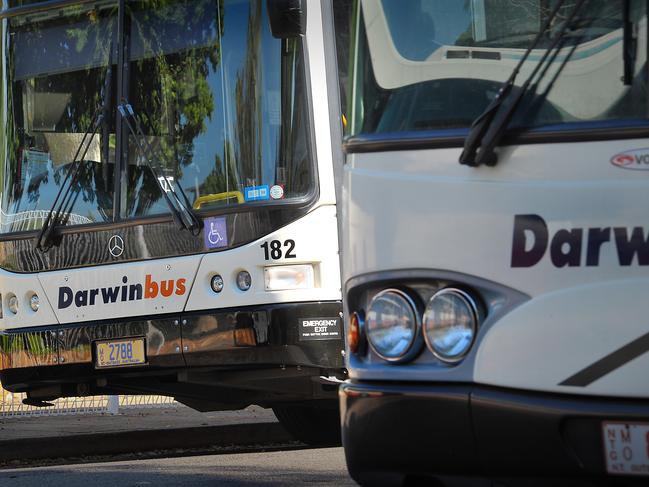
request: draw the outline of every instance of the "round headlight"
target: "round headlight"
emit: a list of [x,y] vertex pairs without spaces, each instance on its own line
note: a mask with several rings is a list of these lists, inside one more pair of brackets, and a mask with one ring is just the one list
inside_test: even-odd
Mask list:
[[251,277],[250,273],[244,270],[239,272],[236,279],[238,288],[243,291],[247,291],[251,286]]
[[35,312],[38,311],[38,310],[40,306],[39,297],[35,294],[33,294],[30,299],[30,305],[31,309]]
[[413,352],[418,333],[418,319],[415,304],[409,296],[400,290],[388,289],[377,294],[372,300],[366,313],[365,326],[368,340],[373,350],[382,358],[389,361],[396,361],[408,359],[412,350]]
[[224,286],[224,281],[221,275],[216,274],[218,275],[214,275],[211,279],[211,286],[212,290],[216,293],[220,293],[222,290]]
[[423,320],[424,337],[428,347],[435,356],[444,362],[456,362],[460,360],[467,354],[473,343],[476,333],[478,322],[478,310],[475,300],[467,293],[457,289],[447,288],[439,291],[431,297],[425,310]]
[[12,294],[8,296],[7,304],[9,309],[11,313],[16,314],[17,314],[18,310],[18,300],[16,296]]

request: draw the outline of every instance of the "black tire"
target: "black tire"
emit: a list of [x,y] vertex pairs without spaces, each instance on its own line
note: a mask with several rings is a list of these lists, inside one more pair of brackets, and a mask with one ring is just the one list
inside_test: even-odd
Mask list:
[[337,446],[341,444],[341,433],[340,416],[338,408],[326,407],[309,404],[288,404],[284,405],[276,405],[272,407],[274,413],[282,426],[294,437],[298,440],[310,445],[327,446]]

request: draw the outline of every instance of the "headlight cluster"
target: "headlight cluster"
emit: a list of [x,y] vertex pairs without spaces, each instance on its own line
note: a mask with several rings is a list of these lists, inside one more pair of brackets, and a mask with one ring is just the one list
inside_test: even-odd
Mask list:
[[[20,303],[19,299],[16,295],[12,293],[8,293],[6,296],[6,307],[9,312],[13,315],[18,315],[20,308]],[[28,302],[30,308],[33,312],[37,312],[40,308],[40,300],[38,296],[35,292],[27,293],[27,297],[26,301]],[[0,318],[4,317],[3,316],[2,311],[3,308],[2,303],[2,295],[0,295]]]
[[370,346],[377,355],[390,362],[400,362],[410,360],[419,353],[424,341],[428,348],[439,360],[449,363],[456,363],[466,356],[474,342],[481,315],[478,301],[465,291],[455,288],[444,288],[433,295],[424,306],[419,304],[407,293],[398,289],[387,289],[375,295],[368,306],[362,331],[360,327],[359,313],[353,313],[350,318],[350,333],[357,336],[355,341],[350,343],[350,350],[354,353],[360,349],[358,345],[364,332]]

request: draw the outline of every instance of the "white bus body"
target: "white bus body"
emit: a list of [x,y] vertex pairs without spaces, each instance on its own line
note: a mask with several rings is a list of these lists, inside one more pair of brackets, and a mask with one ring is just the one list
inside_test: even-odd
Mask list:
[[[153,3],[97,0],[8,6],[2,12],[2,135],[0,239],[1,380],[7,390],[27,393],[27,403],[44,406],[57,397],[123,393],[165,394],[200,410],[240,408],[255,403],[273,407],[290,430],[294,421],[312,423],[312,431],[297,432],[305,441],[337,433],[336,384],[344,377],[341,298],[336,207],[322,21],[318,1],[306,13],[297,2],[251,2],[240,0]],[[68,186],[72,195],[52,224],[50,236],[39,234],[56,205],[55,195],[65,199]]]
[[[472,121],[483,112],[513,70],[557,2],[474,1],[470,2],[418,2],[408,11],[391,0],[345,2],[347,12],[337,21],[339,60],[348,123],[341,222],[344,300],[347,314],[349,381],[340,389],[343,438],[350,474],[363,485],[398,484],[407,476],[456,475],[591,477],[619,476],[620,485],[646,482],[649,471],[649,389],[645,378],[649,360],[649,305],[642,295],[649,282],[649,231],[644,214],[649,198],[649,138],[647,84],[647,14],[645,2],[583,2],[540,82],[532,84],[515,113],[493,166],[472,167],[458,163]],[[580,1],[564,1],[546,39],[533,49],[521,69],[511,94],[517,92],[542,58],[561,25]],[[630,39],[634,44],[633,56],[622,55]],[[630,10],[626,29],[623,11],[628,3]]]

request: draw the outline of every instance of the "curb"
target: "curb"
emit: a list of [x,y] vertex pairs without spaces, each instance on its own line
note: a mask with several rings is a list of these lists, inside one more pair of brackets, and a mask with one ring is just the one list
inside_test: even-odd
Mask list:
[[242,447],[264,444],[295,442],[294,438],[277,423],[255,423],[247,424],[133,431],[75,435],[41,438],[29,438],[0,441],[0,465],[15,461],[125,454],[133,454],[141,452],[180,449],[194,449],[231,446]]

